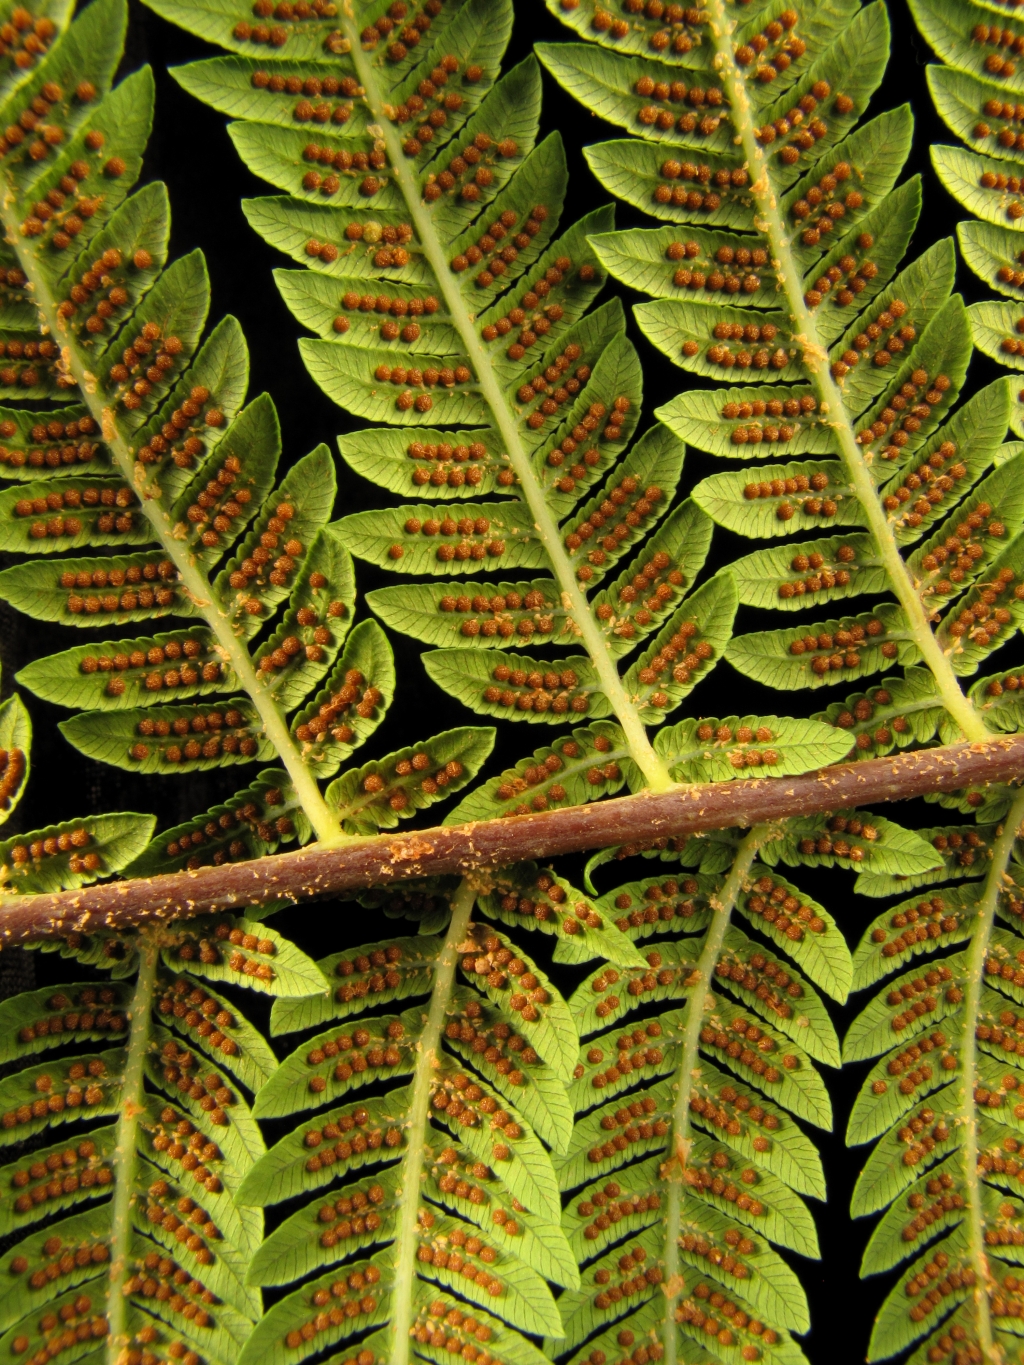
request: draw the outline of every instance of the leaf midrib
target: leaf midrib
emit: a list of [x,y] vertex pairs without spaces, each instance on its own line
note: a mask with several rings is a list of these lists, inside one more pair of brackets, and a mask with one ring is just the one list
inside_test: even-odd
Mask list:
[[390,173],[402,194],[419,243],[435,277],[452,322],[471,365],[495,427],[501,437],[557,581],[565,608],[570,611],[581,641],[594,664],[604,692],[626,736],[630,752],[652,791],[666,791],[675,785],[652,746],[609,653],[561,543],[558,524],[546,500],[491,361],[449,266],[429,211],[421,196],[412,165],[406,157],[397,130],[385,112],[386,101],[378,86],[376,68],[362,46],[353,16],[344,17],[342,27],[351,45],[351,55],[371,118],[386,148]]

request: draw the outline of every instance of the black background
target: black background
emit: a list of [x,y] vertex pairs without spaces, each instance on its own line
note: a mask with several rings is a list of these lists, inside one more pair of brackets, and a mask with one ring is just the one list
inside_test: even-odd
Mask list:
[[[123,73],[150,62],[157,78],[156,118],[142,179],[163,179],[169,186],[173,217],[172,257],[198,247],[205,251],[212,279],[212,321],[233,312],[240,320],[251,351],[250,397],[269,389],[281,415],[286,466],[318,444],[361,425],[335,406],[306,375],[296,345],[299,329],[278,296],[270,271],[284,261],[249,230],[239,202],[269,191],[241,165],[225,130],[225,120],[181,91],[168,69],[213,51],[133,1]],[[792,1258],[810,1299],[813,1328],[804,1346],[815,1365],[863,1361],[872,1320],[892,1276],[860,1282],[857,1267],[873,1221],[850,1223],[849,1196],[867,1148],[849,1152],[842,1139],[850,1105],[867,1067],[825,1073],[835,1100],[835,1132],[821,1138],[829,1190],[828,1206],[814,1204],[823,1258],[820,1264]],[[88,813],[113,810],[156,811],[163,829],[200,811],[243,785],[257,769],[146,780],[88,761],[69,747],[55,727],[67,713],[23,693],[34,722],[33,773],[26,799],[9,828],[28,829]],[[896,0],[889,8],[894,32],[893,57],[871,112],[909,101],[916,115],[916,134],[907,174],[920,170],[925,176],[925,208],[912,253],[953,232],[960,213],[929,168],[929,144],[951,139],[933,115],[924,76],[928,55],[904,5]],[[399,685],[395,705],[365,754],[372,757],[473,718],[427,680],[414,642],[395,635]],[[583,109],[545,75],[542,133],[559,128],[567,144],[571,180],[566,222],[608,200],[583,160],[582,146],[620,133]],[[695,692],[689,710],[697,715],[811,710],[844,696],[843,687],[786,699],[738,677],[724,662]],[[369,912],[344,903],[287,915],[287,933],[316,956],[368,939]],[[28,620],[0,607],[4,694],[9,695],[17,669],[31,659],[91,637]],[[835,914],[852,947],[881,905],[853,898],[846,873],[799,873],[798,882]],[[506,66],[526,57],[534,40],[566,40],[571,36],[538,0],[516,0],[517,17]],[[643,338],[629,322],[645,367],[645,417],[690,382]],[[548,741],[547,728],[505,725],[488,774]],[[379,506],[380,492],[339,464],[339,515]],[[716,529],[710,571],[752,548],[748,542]],[[682,493],[722,465],[693,451],[684,470]],[[947,815],[916,802],[897,813],[908,824],[946,823]],[[996,367],[978,355],[970,372],[968,392],[997,375]],[[357,566],[360,593],[387,582],[387,576],[361,562]],[[865,1000],[860,999],[832,1010],[840,1037]],[[602,887],[656,870],[642,863],[605,877]],[[961,287],[969,302],[985,295],[979,282],[961,266]],[[769,620],[743,610],[736,630],[764,627]],[[52,956],[35,962],[39,979],[51,977],[59,962]],[[618,226],[644,220],[633,209],[618,205]],[[567,994],[579,976],[554,968],[555,977]],[[381,920],[380,938],[405,929]],[[8,954],[2,976],[21,975]],[[567,859],[563,871],[578,875],[578,865]],[[544,960],[543,944],[525,945]],[[638,297],[622,290],[627,309]]]

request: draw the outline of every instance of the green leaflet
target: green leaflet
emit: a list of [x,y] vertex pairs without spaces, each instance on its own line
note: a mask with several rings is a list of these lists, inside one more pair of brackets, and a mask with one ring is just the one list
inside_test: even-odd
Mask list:
[[412,506],[351,515],[336,525],[336,533],[352,553],[380,566],[412,574],[449,574],[464,572],[468,561],[476,559],[497,569],[538,569],[546,566],[543,551],[525,509],[514,503],[459,505],[457,518],[448,513],[438,517],[430,505]]
[[354,832],[374,832],[380,828],[394,828],[400,820],[462,788],[473,778],[488,756],[494,742],[495,730],[482,727],[465,727],[444,732],[423,743],[396,752],[380,760],[373,760],[357,770],[350,770],[334,781],[327,790],[326,799],[343,827]]
[[153,832],[156,817],[134,814],[112,814],[65,822],[11,838],[0,844],[0,866],[5,883],[19,893],[44,892],[85,885],[123,869],[140,853]]
[[827,731],[819,722],[748,716],[714,720],[686,720],[659,732],[656,743],[674,778],[683,782],[708,782],[727,781],[748,769],[765,767],[771,776],[784,776],[842,760],[848,748],[845,736]]
[[[626,686],[635,697],[642,716],[654,721],[679,704],[716,662],[729,638],[738,603],[736,585],[730,572],[716,576],[687,599],[668,620],[650,647],[642,653],[626,674]],[[677,657],[685,651],[682,662],[673,664],[668,649]]]
[[807,626],[735,637],[727,646],[726,657],[742,674],[779,689],[814,688],[875,674],[892,659],[905,663],[916,661],[918,656],[912,635],[903,622],[901,609],[893,604],[883,604],[874,613],[813,623]]
[[32,662],[17,675],[17,681],[43,699],[67,706],[85,704],[89,710],[113,710],[152,705],[165,699],[166,691],[173,691],[174,696],[190,698],[231,686],[231,676],[216,653],[211,632],[202,627],[145,637],[79,646]]
[[243,697],[226,701],[224,710],[198,706],[182,707],[164,706],[155,720],[148,709],[119,712],[114,717],[103,711],[84,713],[60,724],[61,732],[74,746],[91,757],[137,772],[186,772],[273,758],[273,752],[254,708]]
[[469,581],[437,584],[413,584],[375,590],[367,595],[367,604],[388,626],[430,644],[450,647],[475,648],[499,646],[512,637],[530,640],[535,634],[557,643],[573,639],[571,620],[559,597],[555,581],[537,578],[531,582],[480,583]]
[[[592,900],[578,891],[564,879],[547,870],[541,871],[534,863],[524,863],[502,870],[490,895],[480,899],[479,906],[483,913],[511,926],[523,923],[523,916],[536,922],[530,926],[557,938],[552,960],[561,963],[584,963],[598,958],[622,966],[643,966],[643,959],[629,941]],[[554,1067],[567,1064],[563,1057]]]
[[210,917],[204,916],[184,923],[174,942],[162,951],[163,961],[173,970],[182,970],[185,963],[191,973],[212,981],[236,981],[242,976],[250,989],[276,996],[315,996],[323,991],[325,984],[323,976],[316,964],[275,930],[267,926],[231,916]]
[[622,788],[629,770],[629,751],[619,726],[605,721],[572,732],[572,737],[541,748],[498,776],[490,779],[470,793],[445,817],[444,824],[452,824],[566,805],[577,805],[604,794],[613,794]]
[[[353,751],[370,736],[381,722],[394,696],[395,674],[393,654],[384,634],[375,621],[367,620],[355,627],[333,669],[308,705],[296,714],[292,723],[293,732],[302,745],[303,759],[322,777],[330,776]],[[342,635],[341,629],[335,629],[333,640]],[[328,605],[329,616],[333,603]]]
[[586,655],[554,660],[540,660],[513,653],[469,654],[459,649],[440,649],[424,655],[424,665],[430,677],[447,692],[480,714],[537,723],[561,723],[568,713],[598,718],[609,713],[611,708],[600,688],[596,670]]
[[0,766],[0,824],[5,823],[13,812],[25,791],[30,770],[30,751],[32,732],[30,717],[19,697],[15,694],[0,705],[0,747],[5,755]]
[[309,825],[283,770],[270,769],[263,772],[247,787],[206,812],[170,829],[148,843],[129,866],[133,876],[146,876],[203,865],[224,856],[231,859],[260,856],[275,849],[279,844],[309,837]]

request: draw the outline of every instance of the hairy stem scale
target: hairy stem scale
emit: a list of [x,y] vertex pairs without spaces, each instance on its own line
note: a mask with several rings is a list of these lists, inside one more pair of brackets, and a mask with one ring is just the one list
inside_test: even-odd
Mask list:
[[757,225],[769,243],[775,272],[794,329],[794,337],[803,349],[808,378],[823,411],[834,417],[831,427],[837,436],[843,466],[865,515],[873,543],[910,626],[911,634],[938,687],[945,708],[969,740],[983,740],[989,731],[965,694],[933,631],[926,609],[889,527],[869,466],[859,449],[840,389],[829,370],[826,347],[820,341],[814,315],[805,303],[801,273],[794,258],[764,153],[756,136],[757,126],[747,93],[744,76],[735,61],[732,44],[736,23],[727,17],[725,0],[708,0],[709,21],[715,49],[714,65],[722,80],[731,109],[739,143],[745,157],[758,216]]
[[186,544],[175,535],[163,504],[137,487],[134,453],[125,438],[119,433],[112,412],[99,393],[96,378],[88,370],[70,336],[67,321],[58,312],[56,299],[26,240],[22,236],[11,193],[0,208],[0,220],[7,243],[15,253],[25,276],[44,331],[60,341],[64,363],[109,448],[118,471],[138,494],[140,505],[164,554],[173,562],[184,590],[214,634],[239,683],[250,698],[270,739],[294,786],[300,802],[320,841],[337,841],[344,837],[301,753],[271,695],[260,684],[247,647],[227,615],[213,602],[210,584]]
[[351,54],[373,123],[387,148],[391,175],[403,195],[418,241],[436,279],[453,326],[469,360],[531,514],[562,596],[599,678],[602,689],[625,734],[632,757],[652,791],[667,791],[674,785],[662,760],[655,752],[620,677],[562,545],[558,524],[534,475],[530,459],[490,357],[450,269],[444,249],[403,148],[399,132],[386,113],[373,62],[362,48],[358,26],[349,12],[343,24],[351,46]]

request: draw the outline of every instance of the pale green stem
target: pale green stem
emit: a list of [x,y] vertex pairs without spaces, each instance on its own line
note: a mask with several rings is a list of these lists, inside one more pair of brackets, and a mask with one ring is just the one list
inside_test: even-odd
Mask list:
[[214,633],[217,643],[239,682],[256,707],[266,733],[290,777],[304,811],[321,842],[337,841],[344,837],[271,694],[261,686],[245,642],[231,618],[214,603],[210,583],[186,544],[175,535],[166,510],[158,499],[147,497],[136,485],[136,467],[132,449],[117,428],[112,409],[103,402],[95,376],[89,372],[63,318],[58,313],[56,300],[29,244],[22,237],[10,195],[0,210],[0,216],[7,243],[15,251],[40,317],[42,329],[61,343],[64,367],[77,383],[80,395],[102,433],[116,465],[129,485],[136,488],[141,507],[163,552],[175,565],[183,590]]
[[138,1120],[143,1111],[144,1064],[149,1045],[151,1012],[159,949],[153,934],[141,931],[137,940],[139,963],[137,978],[127,1016],[130,1032],[121,1096],[120,1116],[117,1124],[113,1157],[114,1191],[110,1207],[111,1247],[107,1311],[109,1330],[106,1355],[107,1365],[124,1365],[129,1345],[125,1284],[128,1277],[129,1251],[133,1225],[132,1206],[136,1193],[134,1185]]
[[459,956],[459,948],[465,938],[477,894],[469,879],[463,879],[452,898],[452,916],[445,941],[436,965],[426,1021],[417,1046],[417,1062],[406,1126],[406,1154],[403,1160],[397,1196],[401,1210],[396,1236],[395,1282],[391,1297],[392,1348],[389,1365],[408,1365],[411,1353],[411,1331],[414,1319],[414,1290],[417,1272],[418,1226],[421,1181],[425,1159],[432,1084],[440,1066],[440,1046]]
[[990,732],[963,692],[948,657],[938,643],[920,595],[892,534],[869,465],[858,443],[839,388],[830,371],[827,349],[818,335],[814,314],[805,303],[801,273],[791,250],[790,239],[771,180],[768,163],[755,134],[757,126],[742,72],[733,59],[732,36],[737,23],[726,16],[724,0],[707,0],[715,51],[714,66],[721,78],[731,110],[739,144],[746,159],[757,215],[756,224],[769,243],[775,272],[793,327],[794,338],[802,347],[809,380],[823,412],[827,412],[838,441],[843,466],[864,513],[875,548],[906,617],[913,640],[932,673],[944,707],[970,741],[984,740]]
[[548,557],[564,603],[596,671],[602,689],[625,734],[632,757],[652,790],[665,791],[674,785],[664,764],[655,752],[620,677],[565,550],[557,523],[533,470],[531,458],[490,357],[453,274],[429,210],[421,196],[415,170],[404,152],[399,131],[387,116],[373,61],[362,49],[350,2],[346,7],[345,32],[351,43],[351,54],[372,120],[386,148],[393,179],[402,193],[421,249],[436,278],[453,326],[466,353],[534,521],[536,531]]
[[679,1242],[686,1170],[690,1148],[690,1101],[694,1083],[699,1075],[700,1034],[706,1014],[713,1006],[712,984],[715,970],[737,898],[745,886],[751,867],[768,832],[768,826],[754,826],[739,845],[730,871],[720,890],[709,902],[713,914],[699,960],[688,978],[688,1009],[675,1085],[675,1095],[666,1168],[667,1200],[664,1249],[666,1310],[664,1325],[664,1365],[677,1365],[677,1332],[674,1313],[675,1304],[683,1288],[680,1269]]
[[966,983],[963,1009],[964,1031],[961,1046],[961,1111],[964,1130],[962,1157],[967,1217],[966,1222],[970,1258],[975,1274],[973,1291],[978,1342],[985,1365],[1002,1365],[1003,1353],[994,1340],[989,1298],[992,1283],[984,1235],[984,1223],[981,1205],[982,1187],[978,1177],[978,1114],[974,1096],[977,1080],[976,1032],[987,956],[999,897],[1004,888],[1004,878],[1018,832],[1024,819],[1024,790],[1017,795],[992,848],[992,860],[980,902],[967,960]]

